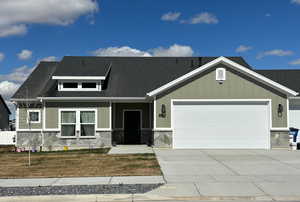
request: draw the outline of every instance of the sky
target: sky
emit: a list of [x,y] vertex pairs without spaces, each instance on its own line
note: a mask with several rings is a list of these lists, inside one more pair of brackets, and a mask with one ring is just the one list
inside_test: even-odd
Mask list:
[[0,0],[0,92],[12,110],[13,106],[9,99],[40,61],[59,61],[64,56],[70,55],[83,56],[218,56],[242,56],[255,69],[300,69],[300,0],[187,0],[96,0]]

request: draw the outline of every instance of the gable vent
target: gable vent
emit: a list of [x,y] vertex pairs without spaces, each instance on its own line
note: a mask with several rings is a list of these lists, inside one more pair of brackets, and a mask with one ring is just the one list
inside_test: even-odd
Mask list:
[[226,72],[225,68],[217,68],[216,71],[216,79],[217,81],[222,82],[226,80]]

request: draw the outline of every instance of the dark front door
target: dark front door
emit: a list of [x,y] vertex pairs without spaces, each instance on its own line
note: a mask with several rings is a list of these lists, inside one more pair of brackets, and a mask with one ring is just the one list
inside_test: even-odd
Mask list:
[[124,143],[127,144],[140,144],[141,140],[141,115],[140,111],[125,111],[124,114]]

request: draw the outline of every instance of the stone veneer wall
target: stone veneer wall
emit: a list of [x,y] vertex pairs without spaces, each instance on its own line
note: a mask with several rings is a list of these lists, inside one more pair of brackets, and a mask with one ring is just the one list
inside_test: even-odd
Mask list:
[[58,138],[58,132],[44,132],[43,134],[40,132],[17,132],[17,148],[23,148],[27,149],[31,148],[39,150],[41,146],[43,151],[49,151],[62,150],[66,145],[70,149],[85,149],[92,148],[111,147],[111,131],[97,131],[95,137],[95,138]]
[[[173,140],[172,135],[172,131],[155,131],[153,132],[154,140],[154,147],[165,147],[172,148]],[[286,131],[272,131],[271,134],[271,148],[289,148],[289,133]]]
[[172,131],[153,131],[154,147],[163,147],[172,148],[173,140]]
[[271,131],[271,148],[289,148],[289,132],[287,131]]

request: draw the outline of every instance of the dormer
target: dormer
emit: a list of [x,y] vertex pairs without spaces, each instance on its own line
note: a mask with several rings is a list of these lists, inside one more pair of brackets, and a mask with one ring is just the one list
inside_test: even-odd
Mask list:
[[65,56],[59,64],[56,69],[52,76],[52,79],[57,81],[57,87],[58,91],[100,91],[104,90],[104,84],[112,66],[112,63],[109,61],[105,61],[101,58],[93,57],[87,57]]

